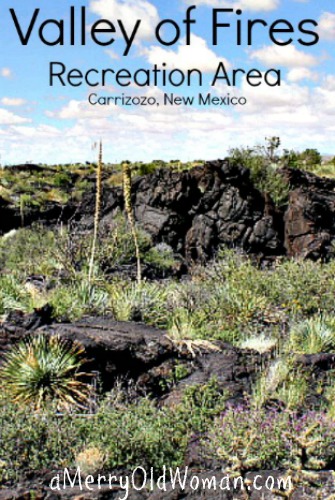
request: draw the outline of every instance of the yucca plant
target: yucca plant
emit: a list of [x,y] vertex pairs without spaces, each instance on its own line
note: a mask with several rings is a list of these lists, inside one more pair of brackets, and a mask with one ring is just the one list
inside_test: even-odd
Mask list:
[[131,198],[131,170],[130,165],[127,161],[122,164],[123,178],[123,184],[124,196],[125,208],[130,226],[133,238],[135,248],[135,252],[137,264],[137,280],[140,284],[141,280],[141,272],[140,249],[138,239],[133,209]]
[[110,289],[110,305],[114,318],[118,321],[142,321],[148,324],[156,326],[165,326],[167,312],[166,307],[167,296],[166,289],[155,284],[143,282],[141,283],[132,283],[129,287],[125,284],[121,284],[114,286]]
[[329,352],[335,350],[335,328],[333,319],[321,316],[312,318],[299,322],[292,326],[290,333],[290,335],[288,347],[289,351],[298,354],[316,354],[324,352]]
[[47,403],[53,401],[57,402],[58,406],[67,409],[74,407],[83,407],[88,398],[90,391],[90,386],[80,380],[89,374],[78,371],[83,363],[82,355],[85,349],[78,343],[71,343],[56,336],[49,336],[41,334],[25,339],[12,348],[6,356],[4,364],[0,371],[0,382],[6,389],[10,398],[15,402],[21,404],[31,404],[36,410],[40,410]]
[[98,238],[99,227],[101,207],[102,185],[102,171],[103,167],[102,156],[102,141],[100,141],[99,150],[98,164],[96,174],[96,199],[94,219],[94,225],[91,255],[89,266],[89,270],[88,279],[90,283],[93,275],[95,258],[96,249]]

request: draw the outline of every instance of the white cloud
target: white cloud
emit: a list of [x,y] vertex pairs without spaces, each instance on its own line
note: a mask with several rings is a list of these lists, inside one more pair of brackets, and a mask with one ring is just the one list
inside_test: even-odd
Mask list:
[[[249,101],[243,108],[215,107],[198,108],[185,106],[175,106],[144,108],[139,107],[89,106],[87,101],[71,100],[53,116],[56,119],[76,121],[74,125],[66,129],[62,136],[64,147],[69,148],[68,143],[79,137],[79,143],[71,146],[71,158],[83,159],[93,139],[101,136],[104,141],[105,154],[107,161],[115,161],[127,158],[131,160],[149,160],[155,157],[166,159],[173,157],[179,157],[184,160],[198,157],[207,159],[224,157],[230,147],[256,144],[269,135],[281,136],[284,148],[301,149],[310,146],[312,137],[313,146],[324,152],[331,152],[332,147],[329,142],[330,135],[335,132],[334,120],[335,108],[335,77],[328,75],[316,89],[296,83],[282,81],[281,87],[271,87],[264,85],[257,87],[249,87],[244,78],[240,90],[219,85],[216,89],[219,95],[244,95]],[[146,93],[160,99],[163,93],[161,89],[149,89]],[[197,95],[197,91],[190,90],[189,94]],[[133,146],[129,150],[129,142]]]
[[274,10],[278,8],[280,4],[280,0],[185,0],[189,4],[199,5],[203,5],[215,8],[229,8],[246,10],[253,11],[270,11]]
[[62,134],[60,130],[55,127],[43,124],[36,126],[28,126],[16,125],[11,128],[17,134],[22,137],[29,138],[29,139],[37,137],[39,140],[44,139],[49,139],[55,137],[60,138]]
[[3,97],[0,102],[1,102],[2,105],[12,107],[18,107],[23,105],[26,104],[27,101],[25,99],[19,98],[15,98]]
[[324,110],[325,114],[330,115],[335,115],[335,77],[332,77],[332,79],[326,79],[325,84],[321,88],[320,86],[315,89],[315,95],[320,109]]
[[216,70],[220,61],[224,62],[227,68],[230,66],[227,60],[221,57],[219,58],[208,46],[206,40],[193,34],[190,46],[185,45],[185,40],[181,41],[176,50],[166,49],[159,46],[153,46],[143,49],[142,53],[151,64],[160,64],[164,62],[167,64],[167,67],[172,69],[177,68],[183,71],[191,69],[198,69],[204,72],[210,72]]
[[112,49],[107,49],[105,52],[111,59],[115,60],[119,60],[120,58],[118,54],[113,50]]
[[100,118],[104,116],[104,115],[109,116],[111,115],[111,109],[107,106],[94,106],[89,104],[88,101],[84,101],[72,99],[60,110],[56,112],[54,111],[46,111],[46,115],[51,118],[57,118],[61,120],[91,119]]
[[11,78],[12,74],[12,73],[11,69],[7,67],[4,67],[0,69],[0,75],[5,78]]
[[100,16],[106,19],[118,19],[122,20],[125,26],[133,28],[137,20],[141,20],[142,21],[138,32],[136,38],[149,39],[153,37],[155,33],[155,28],[159,22],[159,17],[157,9],[155,6],[146,0],[91,0],[90,5],[91,11]]
[[323,89],[324,88],[328,90],[335,91],[335,75],[328,75],[325,77]]
[[[255,89],[243,87],[243,92],[249,99],[248,105],[237,113],[228,108],[205,108],[199,109],[185,106],[147,109],[133,108],[128,109],[108,107],[105,113],[102,106],[96,111],[84,101],[70,102],[58,112],[64,117],[62,125],[58,122],[58,128],[45,128],[45,126],[15,126],[10,128],[4,137],[0,135],[0,149],[5,162],[17,163],[29,158],[36,162],[63,162],[95,160],[96,153],[91,152],[91,143],[102,137],[104,144],[104,160],[114,162],[124,159],[148,161],[154,158],[170,159],[174,157],[186,160],[198,158],[213,159],[225,156],[230,147],[253,145],[260,142],[269,135],[281,136],[283,147],[290,149],[304,149],[308,147],[315,147],[324,152],[335,153],[334,147],[328,138],[335,133],[334,120],[334,109],[328,109],[329,101],[335,97],[330,93],[314,92],[304,86],[285,84],[273,93],[274,88]],[[74,125],[65,126],[65,117],[75,121]],[[222,97],[229,91],[232,96],[236,91],[222,88]],[[156,89],[156,96],[160,92]]]
[[267,85],[262,85],[258,87],[250,87],[244,78],[241,88],[241,92],[248,100],[248,104],[243,111],[254,114],[266,109],[266,115],[275,111],[276,112],[283,113],[290,112],[295,106],[298,110],[300,106],[308,105],[310,97],[310,91],[308,87],[304,87],[296,84],[290,84],[282,80],[281,86],[271,87]]
[[288,81],[293,82],[297,82],[303,80],[308,80],[315,81],[318,79],[318,75],[307,68],[292,68],[288,73],[287,77]]
[[24,123],[30,122],[30,120],[26,118],[17,115],[7,110],[3,109],[0,108],[0,125],[10,125]]
[[272,45],[270,46],[266,46],[250,53],[250,58],[259,60],[259,61],[268,66],[282,66],[290,68],[304,68],[313,66],[318,64],[319,60],[315,57],[297,49],[292,45],[282,46]]
[[[191,158],[206,156],[205,150],[210,158],[215,158],[219,153],[214,151],[212,142],[215,138],[215,149],[221,149],[222,130],[233,124],[233,118],[229,116],[229,112],[218,109],[207,109],[199,110],[193,107],[180,106],[143,108],[137,107],[125,108],[110,106],[97,108],[88,105],[86,101],[76,101],[72,100],[58,112],[58,117],[64,120],[75,120],[74,126],[65,130],[62,136],[62,149],[68,148],[67,144],[74,139],[79,139],[79,143],[72,146],[71,152],[72,158],[83,158],[83,155],[89,155],[89,147],[93,139],[97,137],[102,137],[104,144],[104,155],[107,161],[117,161],[127,158],[131,160],[148,160],[156,157],[169,159],[175,156],[183,156],[187,155]],[[158,89],[150,89],[146,94],[161,98],[163,92]],[[70,161],[69,156],[66,161]]]
[[335,40],[335,13],[327,12],[323,12],[319,20],[318,25],[319,23],[318,30],[321,39],[328,40]]

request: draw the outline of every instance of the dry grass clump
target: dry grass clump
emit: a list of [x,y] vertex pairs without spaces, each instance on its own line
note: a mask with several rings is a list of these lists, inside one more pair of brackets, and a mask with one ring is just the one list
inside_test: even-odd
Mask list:
[[78,468],[79,466],[81,471],[85,474],[89,474],[93,475],[102,470],[106,460],[106,456],[101,450],[100,448],[93,446],[85,448],[77,455],[75,461]]

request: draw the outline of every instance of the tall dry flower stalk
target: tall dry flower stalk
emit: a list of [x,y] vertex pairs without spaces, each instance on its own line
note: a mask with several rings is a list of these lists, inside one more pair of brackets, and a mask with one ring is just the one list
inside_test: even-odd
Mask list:
[[134,215],[131,198],[131,168],[128,162],[124,162],[122,166],[123,178],[123,186],[124,194],[125,208],[128,218],[131,229],[133,239],[135,248],[135,253],[137,264],[137,279],[138,283],[141,283],[141,270],[140,251],[137,232],[136,228]]
[[101,209],[102,183],[102,171],[103,167],[102,156],[102,142],[100,139],[98,162],[96,174],[96,198],[94,220],[94,226],[92,246],[89,267],[89,273],[88,278],[89,284],[92,280],[94,270],[94,266],[96,250],[98,239],[99,226]]

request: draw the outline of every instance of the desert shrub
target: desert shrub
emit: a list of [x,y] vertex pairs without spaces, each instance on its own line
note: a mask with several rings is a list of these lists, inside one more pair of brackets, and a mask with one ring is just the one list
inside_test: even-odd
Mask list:
[[310,373],[297,369],[292,358],[287,358],[281,357],[273,362],[261,375],[254,386],[252,401],[256,407],[261,408],[268,402],[274,399],[283,403],[288,410],[297,410],[302,408],[308,393],[309,379]]
[[281,207],[286,205],[288,201],[289,185],[277,169],[280,164],[280,158],[274,156],[274,150],[270,155],[269,148],[264,146],[256,146],[253,148],[235,148],[230,150],[229,155],[229,159],[232,164],[244,166],[250,170],[250,176],[256,188],[262,192],[269,194],[277,206]]
[[310,149],[310,148],[298,154],[300,163],[306,168],[321,165],[322,161],[322,157],[318,150],[316,149]]
[[187,422],[193,432],[200,433],[206,433],[212,425],[214,418],[221,414],[226,408],[226,401],[230,395],[228,390],[223,390],[219,388],[217,381],[214,377],[209,380],[207,384],[201,385],[197,384],[187,387],[184,393],[181,404],[178,408],[178,416]]
[[6,239],[0,239],[0,264],[2,269],[12,273],[22,278],[34,274],[42,274],[48,276],[53,275],[59,268],[59,264],[54,257],[54,251],[56,244],[56,236],[54,232],[35,225],[33,229],[19,229],[10,239],[10,245]]
[[0,276],[0,314],[4,314],[13,310],[20,310],[25,312],[29,312],[31,310],[32,306],[31,296],[25,288],[23,283],[21,282],[12,275],[8,276]]
[[164,465],[171,467],[181,466],[183,462],[187,445],[191,436],[195,433],[206,432],[210,427],[214,419],[224,408],[227,395],[219,391],[217,383],[213,378],[207,385],[201,386],[197,385],[187,389],[181,403],[173,408],[165,407],[158,409],[153,402],[145,398],[136,403],[124,404],[112,404],[107,400],[102,404],[91,429],[91,442],[102,448],[106,454],[107,460],[106,464],[109,468],[124,466],[131,468],[138,466],[153,467],[158,471],[162,469]]
[[88,415],[72,413],[56,414],[53,406],[46,408],[43,413],[36,414],[30,407],[17,406],[4,398],[3,393],[0,397],[0,456],[5,465],[2,475],[0,470],[0,480],[11,479],[18,480],[17,475],[29,470],[53,469],[76,466],[79,461],[87,463],[85,451],[94,449],[98,465],[103,462],[107,468],[122,467],[153,466],[158,473],[164,465],[173,467],[182,465],[188,440],[196,432],[205,432],[211,427],[213,420],[224,408],[226,396],[219,391],[216,381],[213,380],[206,385],[189,388],[180,404],[172,408],[157,408],[154,402],[145,397],[136,402],[129,402],[118,394],[109,394],[100,404],[96,414]]
[[75,417],[69,414],[57,415],[53,407],[41,414],[36,414],[32,408],[18,405],[9,401],[2,393],[0,399],[0,456],[5,465],[0,472],[0,482],[10,480],[16,483],[27,470],[37,470],[57,468],[73,464],[76,452],[84,440],[87,433],[87,420],[82,417]]
[[302,409],[307,397],[309,389],[310,383],[310,376],[308,373],[299,371],[298,369],[293,369],[288,373],[286,378],[278,388],[276,392],[273,396],[284,403],[285,407],[289,410],[293,410]]
[[240,287],[239,283],[226,282],[220,283],[218,279],[212,282],[204,280],[200,283],[190,282],[180,285],[172,294],[170,300],[172,311],[168,313],[169,323],[170,328],[177,323],[185,330],[189,329],[192,334],[191,338],[219,339],[234,342],[239,342],[244,334],[245,328],[249,325],[261,324],[268,313],[270,314],[270,305],[265,296],[255,295],[250,288]]
[[252,264],[251,260],[232,251],[223,250],[219,253],[216,263],[206,268],[201,275],[201,281],[210,286],[222,286],[227,283],[231,288],[243,289],[244,294],[251,293],[255,298],[263,296],[275,312],[284,311],[291,316],[311,315],[321,311],[331,314],[334,310],[334,304],[335,282],[333,278],[335,270],[335,260],[327,263],[293,260],[286,260],[278,263],[272,268],[262,270]]
[[68,187],[70,184],[71,186],[71,176],[65,172],[64,171],[55,174],[53,182],[56,187]]
[[[105,232],[100,235],[96,258],[99,265],[102,270],[108,273],[116,269],[124,264],[128,264],[135,261],[135,246],[129,225],[123,215],[119,215],[114,221],[112,226]],[[151,244],[150,236],[139,228],[137,228],[137,234],[139,247],[141,256],[150,248]]]
[[146,398],[140,402],[123,406],[102,406],[97,414],[91,429],[90,442],[102,448],[107,456],[106,466],[110,468],[121,466],[133,468],[140,464],[145,467],[154,467],[160,470],[164,465],[173,466],[181,465],[189,437],[189,432],[186,422],[182,421],[172,410],[165,409],[157,410],[156,406]]
[[161,168],[161,165],[154,163],[137,163],[139,164],[135,164],[134,169],[135,173],[141,176],[151,174],[155,172],[158,168]]
[[172,268],[176,263],[173,251],[171,247],[163,243],[162,243],[153,247],[148,249],[148,250],[144,255],[143,261],[147,264],[149,264],[160,271],[166,271]]
[[303,456],[304,468],[318,470],[325,467],[335,458],[335,451],[332,445],[335,435],[335,423],[327,414],[320,412],[309,412],[301,416],[297,413],[286,411],[279,412],[275,410],[256,409],[247,405],[242,405],[238,407],[229,407],[216,421],[209,436],[208,447],[212,455],[221,459],[226,469],[234,469],[238,463],[248,470],[290,468],[296,466]]
[[288,199],[290,188],[288,182],[285,180],[280,172],[276,171],[275,167],[269,166],[266,170],[264,174],[255,180],[254,179],[255,185],[260,191],[264,193],[268,193],[271,197],[276,206],[281,208],[286,206],[288,203]]
[[324,263],[308,261],[291,260],[283,262],[275,268],[273,272],[269,271],[265,277],[266,292],[272,303],[276,303],[290,312],[299,316],[306,315],[311,315],[320,311],[332,313],[334,310],[334,303],[333,298],[335,290],[335,283],[333,279],[333,274],[335,270],[335,262]]

